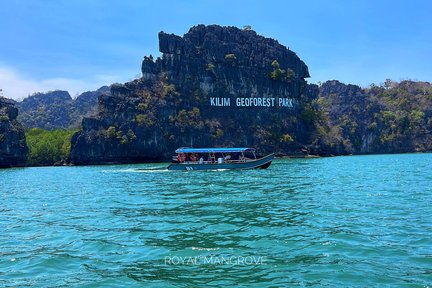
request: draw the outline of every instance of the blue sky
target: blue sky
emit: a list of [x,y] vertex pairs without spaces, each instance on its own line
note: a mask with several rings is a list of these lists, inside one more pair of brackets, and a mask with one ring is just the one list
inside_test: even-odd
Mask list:
[[25,97],[30,93],[58,89],[68,90],[72,95],[116,82],[125,82],[139,76],[141,61],[144,55],[159,56],[157,33],[163,31],[183,35],[192,26],[199,24],[216,24],[242,27],[249,24],[259,34],[276,39],[297,53],[308,66],[312,77],[308,81],[312,83],[334,79],[363,86],[383,82],[387,77],[395,80],[410,79],[432,81],[431,57],[432,53],[432,1],[333,0],[299,1],[219,1],[195,0],[189,1],[67,0],[12,1],[0,0],[0,87],[3,91],[4,96],[17,99]]

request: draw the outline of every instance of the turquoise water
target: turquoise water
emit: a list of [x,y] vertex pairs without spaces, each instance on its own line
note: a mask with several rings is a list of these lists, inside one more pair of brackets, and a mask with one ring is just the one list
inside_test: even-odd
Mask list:
[[432,154],[407,154],[305,159],[276,160],[268,170],[196,172],[180,172],[150,169],[165,167],[161,164],[72,167],[27,168],[0,170],[0,287],[59,287],[63,286],[90,287],[142,286],[147,287],[222,287],[349,286],[401,286],[424,287],[432,284]]

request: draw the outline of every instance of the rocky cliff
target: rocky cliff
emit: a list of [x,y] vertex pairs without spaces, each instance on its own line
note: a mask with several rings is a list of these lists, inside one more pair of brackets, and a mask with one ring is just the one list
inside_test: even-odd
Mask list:
[[315,101],[319,108],[321,118],[316,120],[316,124],[319,135],[312,147],[312,152],[321,155],[328,155],[382,153],[395,153],[432,151],[432,84],[425,82],[403,81],[399,83],[388,80],[381,86],[372,86],[364,89],[355,85],[348,85],[335,80],[325,82],[320,88],[319,98]]
[[25,164],[27,158],[28,148],[27,148],[24,130],[21,124],[17,120],[18,110],[15,106],[15,102],[0,96],[0,167],[6,167],[21,166]]
[[97,97],[110,90],[106,85],[97,90],[83,93],[74,100],[67,91],[56,90],[45,93],[37,93],[24,99],[23,101],[16,103],[19,110],[18,120],[23,124],[25,128],[42,128],[48,130],[74,128],[78,126],[82,120],[83,117],[88,115],[97,107]]
[[183,37],[159,32],[159,48],[163,55],[155,60],[151,55],[144,57],[142,64],[142,78],[123,84],[112,85],[110,92],[99,97],[97,116],[83,119],[82,128],[72,139],[71,161],[76,164],[83,164],[152,161],[169,159],[175,148],[182,146],[204,147],[221,146],[254,146],[262,153],[275,152],[282,154],[302,154],[311,142],[315,132],[314,118],[317,114],[310,102],[318,96],[318,86],[306,84],[305,78],[309,77],[308,68],[295,53],[275,40],[260,36],[251,30],[243,30],[233,27],[209,26],[199,25],[191,28]]

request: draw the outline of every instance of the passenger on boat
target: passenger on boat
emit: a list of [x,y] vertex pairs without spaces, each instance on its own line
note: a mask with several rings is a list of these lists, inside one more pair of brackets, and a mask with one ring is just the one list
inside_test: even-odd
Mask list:
[[202,155],[199,160],[199,164],[203,164],[204,163],[204,159]]
[[178,161],[181,163],[183,163],[186,159],[186,154],[184,153],[179,153],[177,157]]
[[194,162],[197,161],[197,155],[196,157],[195,153],[191,153],[189,157],[190,157],[190,161]]

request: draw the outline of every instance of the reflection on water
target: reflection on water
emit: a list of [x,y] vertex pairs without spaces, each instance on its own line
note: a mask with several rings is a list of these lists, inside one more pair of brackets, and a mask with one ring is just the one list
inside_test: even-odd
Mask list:
[[[355,286],[411,284],[428,285],[432,276],[432,228],[431,154],[399,155],[276,160],[268,170],[183,172],[167,171],[163,164],[78,167],[55,167],[0,170],[0,224],[4,231],[0,236],[0,286],[57,286],[66,285],[89,286],[143,285],[147,287],[240,286],[326,285]],[[246,257],[260,257],[265,260],[258,264],[203,262],[207,259],[242,259]],[[178,259],[201,259],[196,263],[166,263],[174,257]]]

